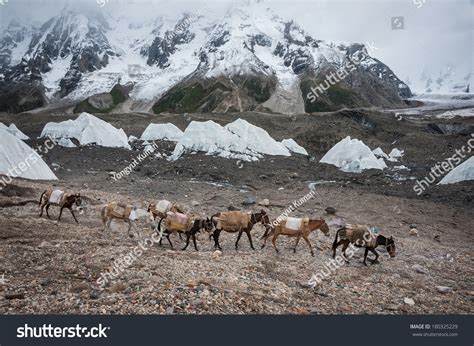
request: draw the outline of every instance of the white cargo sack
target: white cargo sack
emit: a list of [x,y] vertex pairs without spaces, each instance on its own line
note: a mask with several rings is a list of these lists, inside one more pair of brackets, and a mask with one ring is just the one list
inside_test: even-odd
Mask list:
[[138,218],[137,214],[135,210],[133,210],[130,212],[129,219],[132,221],[136,221]]
[[54,190],[51,194],[49,201],[49,203],[54,204],[60,204],[62,197],[64,193],[64,191],[58,190]]

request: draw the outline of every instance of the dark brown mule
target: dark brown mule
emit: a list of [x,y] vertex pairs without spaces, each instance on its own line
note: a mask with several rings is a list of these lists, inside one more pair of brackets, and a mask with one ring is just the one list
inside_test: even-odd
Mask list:
[[336,255],[336,248],[343,244],[342,253],[347,260],[346,250],[351,243],[358,247],[365,247],[364,259],[363,261],[364,265],[368,265],[366,262],[369,251],[376,255],[375,260],[369,260],[374,264],[379,263],[378,261],[379,255],[375,249],[379,246],[384,246],[392,259],[395,255],[396,249],[393,237],[388,238],[382,235],[377,235],[370,233],[367,227],[368,226],[357,225],[353,226],[346,226],[338,230],[332,247],[333,251],[333,259]]
[[261,210],[260,212],[256,213],[250,213],[247,224],[241,227],[237,228],[231,228],[223,226],[220,222],[221,216],[230,213],[239,213],[246,214],[246,212],[242,212],[234,211],[236,212],[217,213],[211,217],[211,221],[215,229],[211,236],[214,238],[215,245],[214,247],[222,251],[222,249],[219,243],[219,237],[221,232],[224,231],[231,233],[239,233],[235,244],[235,248],[238,249],[238,244],[242,234],[244,232],[246,233],[250,243],[252,249],[255,250],[253,245],[252,238],[250,233],[254,225],[260,222],[263,224],[269,224],[269,218],[265,211]]
[[60,221],[64,207],[65,208],[69,209],[76,223],[79,223],[72,209],[73,205],[80,206],[82,203],[82,199],[79,193],[75,194],[71,194],[63,193],[63,194],[59,203],[50,203],[50,197],[54,190],[52,189],[48,189],[41,194],[40,198],[39,205],[41,209],[39,217],[42,217],[43,213],[43,210],[46,206],[46,214],[48,218],[50,218],[49,211],[49,207],[52,205],[56,205],[60,207],[60,211],[58,221]]
[[200,232],[203,229],[208,232],[212,230],[212,223],[209,218],[203,219],[198,218],[190,221],[184,229],[173,228],[172,223],[167,223],[169,224],[163,226],[164,228],[162,231],[162,222],[167,219],[166,217],[160,219],[159,223],[156,229],[157,232],[160,236],[160,240],[159,244],[162,245],[162,235],[165,235],[172,249],[173,245],[170,239],[170,234],[175,233],[179,234],[184,233],[186,236],[186,243],[182,251],[186,250],[189,244],[190,239],[192,236],[194,246],[196,251],[199,251],[197,247],[196,238],[196,233]]
[[309,235],[314,231],[318,229],[322,232],[327,236],[329,236],[329,227],[324,219],[318,219],[314,220],[308,219],[307,225],[303,226],[303,224],[299,230],[290,229],[286,227],[286,221],[283,221],[276,226],[274,224],[266,225],[266,230],[262,238],[264,241],[261,248],[265,248],[266,241],[269,237],[273,235],[272,242],[273,246],[278,254],[279,251],[276,246],[276,240],[279,235],[285,235],[289,237],[297,237],[293,250],[296,253],[296,249],[301,238],[303,238],[308,245],[310,249],[311,255],[314,256],[313,248],[309,239]]

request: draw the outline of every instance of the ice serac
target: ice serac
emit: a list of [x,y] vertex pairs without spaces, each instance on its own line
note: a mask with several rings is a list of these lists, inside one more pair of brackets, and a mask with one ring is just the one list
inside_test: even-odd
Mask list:
[[184,132],[183,136],[176,146],[171,159],[175,160],[186,153],[203,152],[209,155],[213,155],[233,159],[237,159],[247,161],[255,161],[263,157],[263,155],[287,156],[291,156],[289,150],[282,144],[276,141],[263,129],[251,124],[244,120],[238,119],[224,127],[212,121],[200,122],[191,122]]
[[470,180],[474,180],[474,155],[448,173],[438,184],[443,185],[447,184],[451,184]]
[[43,138],[50,136],[57,139],[64,138],[74,138],[78,140],[81,145],[95,144],[96,145],[106,147],[113,147],[130,149],[127,136],[122,129],[118,129],[106,122],[88,113],[81,113],[77,119],[57,123],[51,122],[46,124],[42,132],[40,137]]
[[0,174],[12,177],[18,177],[33,180],[57,180],[57,178],[48,166],[38,154],[30,147],[21,140],[4,129],[0,128]]
[[12,123],[9,127],[8,127],[2,123],[0,123],[0,129],[2,129],[8,132],[16,137],[21,140],[29,140],[29,137],[24,134],[23,132],[18,129],[16,125]]
[[304,148],[298,144],[297,143],[295,140],[291,139],[283,139],[281,143],[289,150],[292,152],[308,156],[309,155],[305,148]]
[[225,129],[238,136],[248,149],[254,152],[268,155],[285,156],[291,156],[289,150],[282,144],[274,140],[265,130],[250,123],[242,119],[238,119],[233,122],[225,126]]
[[166,124],[150,124],[145,130],[142,135],[140,139],[144,141],[167,140],[176,142],[180,140],[183,136],[183,132],[177,127],[174,124],[168,123]]
[[332,147],[320,161],[320,163],[324,163],[336,166],[345,172],[358,173],[368,169],[375,169],[382,170],[388,167],[386,165],[382,158],[378,159],[370,148],[361,141],[357,139],[352,139],[348,136]]

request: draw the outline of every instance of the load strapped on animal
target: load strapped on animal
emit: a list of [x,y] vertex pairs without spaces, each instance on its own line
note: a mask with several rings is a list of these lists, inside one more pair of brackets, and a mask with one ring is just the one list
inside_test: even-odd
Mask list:
[[251,214],[246,212],[236,211],[231,211],[227,212],[222,212],[218,218],[217,229],[222,229],[235,231],[239,231],[247,227],[250,221]]
[[362,246],[375,247],[376,243],[377,234],[374,232],[375,230],[365,225],[361,225],[357,224],[354,225],[348,224],[343,231],[340,232],[340,239],[346,239],[358,246]]
[[135,207],[131,206],[132,205],[116,204],[110,204],[113,208],[110,213],[112,217],[113,216],[117,218],[121,218],[125,219],[127,218],[132,221],[133,221],[137,220],[137,216],[135,211]]
[[149,204],[148,211],[148,212],[152,214],[150,215],[153,220],[160,219],[167,217],[167,213],[169,212],[173,212],[184,213],[184,208],[183,208],[175,203],[171,203],[170,201],[166,200],[161,200],[157,202]]
[[281,226],[291,230],[300,231],[298,230],[304,231],[308,229],[310,219],[308,217],[304,218],[298,218],[288,217],[287,219],[282,221],[280,224]]
[[171,230],[186,232],[189,228],[191,223],[191,219],[186,215],[181,213],[175,212],[167,212],[167,215],[165,221],[166,229]]

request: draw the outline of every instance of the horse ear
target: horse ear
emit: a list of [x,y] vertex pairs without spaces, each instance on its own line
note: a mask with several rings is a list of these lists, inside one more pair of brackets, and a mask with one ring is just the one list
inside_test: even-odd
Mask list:
[[390,240],[393,240],[393,236],[392,237],[391,235]]

